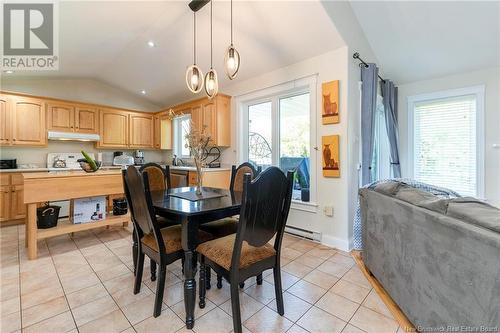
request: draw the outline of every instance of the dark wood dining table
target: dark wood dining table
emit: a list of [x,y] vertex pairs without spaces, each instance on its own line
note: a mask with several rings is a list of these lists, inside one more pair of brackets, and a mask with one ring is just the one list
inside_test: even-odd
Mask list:
[[227,189],[221,189],[204,187],[202,191],[215,192],[223,196],[193,201],[174,196],[176,194],[184,192],[195,192],[196,187],[182,187],[165,190],[165,191],[151,191],[153,205],[157,215],[164,217],[170,220],[177,221],[182,224],[182,245],[185,257],[184,264],[184,298],[186,313],[186,325],[189,330],[194,327],[194,312],[196,301],[196,284],[195,277],[197,269],[197,257],[195,251],[199,239],[197,239],[199,226],[204,223],[239,214],[241,205],[242,192],[231,191]]

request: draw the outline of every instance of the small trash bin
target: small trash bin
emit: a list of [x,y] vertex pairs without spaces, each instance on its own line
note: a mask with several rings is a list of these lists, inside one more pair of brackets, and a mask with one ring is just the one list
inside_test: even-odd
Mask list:
[[60,206],[52,205],[47,205],[36,209],[38,210],[37,211],[37,227],[40,229],[44,229],[51,228],[57,226],[57,222],[59,217]]

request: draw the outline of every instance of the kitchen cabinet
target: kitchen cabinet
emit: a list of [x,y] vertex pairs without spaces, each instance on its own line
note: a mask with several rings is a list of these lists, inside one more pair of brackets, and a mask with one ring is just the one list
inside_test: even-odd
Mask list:
[[80,133],[97,134],[98,132],[98,120],[97,111],[95,108],[87,106],[62,103],[47,103],[47,107],[48,129],[53,131],[76,132]]
[[[208,187],[221,188],[225,189],[229,189],[230,182],[231,172],[230,170],[212,170],[203,172],[203,186]],[[196,171],[189,171],[188,176],[188,186],[197,186],[197,175]]]
[[0,222],[23,219],[26,217],[26,206],[24,203],[24,193],[23,176],[19,173],[1,174],[0,197]]
[[128,139],[129,131],[129,113],[121,110],[107,109],[100,109],[100,140],[98,144],[99,147],[120,148],[128,148],[129,138]]
[[129,146],[132,148],[153,148],[154,134],[154,124],[153,115],[145,113],[130,113],[130,139]]
[[161,124],[160,117],[158,116],[154,116],[153,118],[154,122],[154,126],[153,133],[154,137],[153,141],[154,143],[153,145],[155,149],[160,149],[161,147]]
[[47,143],[46,110],[44,101],[42,99],[20,96],[10,96],[3,94],[0,97],[0,145],[45,146]]

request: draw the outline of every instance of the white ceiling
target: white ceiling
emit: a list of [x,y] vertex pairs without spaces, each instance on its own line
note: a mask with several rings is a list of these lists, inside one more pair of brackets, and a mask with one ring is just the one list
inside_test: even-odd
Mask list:
[[[138,95],[142,89],[147,91],[146,98],[162,107],[193,97],[187,90],[184,77],[186,67],[192,63],[193,45],[193,16],[187,5],[189,1],[90,2],[60,2],[59,56],[60,60],[59,71],[36,74],[43,76],[95,78]],[[234,43],[241,55],[241,69],[236,80],[249,78],[343,46],[343,42],[319,1],[257,1],[234,1]],[[229,43],[230,33],[230,1],[214,1],[214,64],[219,75],[221,92],[229,80],[225,78],[223,66],[224,53]],[[197,13],[198,37],[198,63],[205,73],[209,68],[209,5]],[[158,47],[152,48],[147,46],[148,40],[154,40]],[[14,76],[23,75],[15,72]]]
[[382,74],[398,83],[410,82],[489,67],[500,66],[500,1],[487,2],[473,1],[469,2],[455,1],[420,1],[416,2],[402,1],[398,2],[370,1],[352,1],[351,6],[376,56]]

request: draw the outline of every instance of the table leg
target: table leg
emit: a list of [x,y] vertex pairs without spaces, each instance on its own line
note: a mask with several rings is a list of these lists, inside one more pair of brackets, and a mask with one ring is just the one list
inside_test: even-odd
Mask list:
[[194,311],[196,300],[196,283],[195,279],[196,269],[196,259],[193,251],[189,250],[185,251],[184,270],[185,281],[184,284],[184,296],[185,300],[186,320],[186,325],[188,329],[192,329],[194,326]]
[[37,259],[37,238],[36,209],[37,207],[35,203],[28,204],[27,232],[25,236],[27,238],[28,248],[28,259]]

